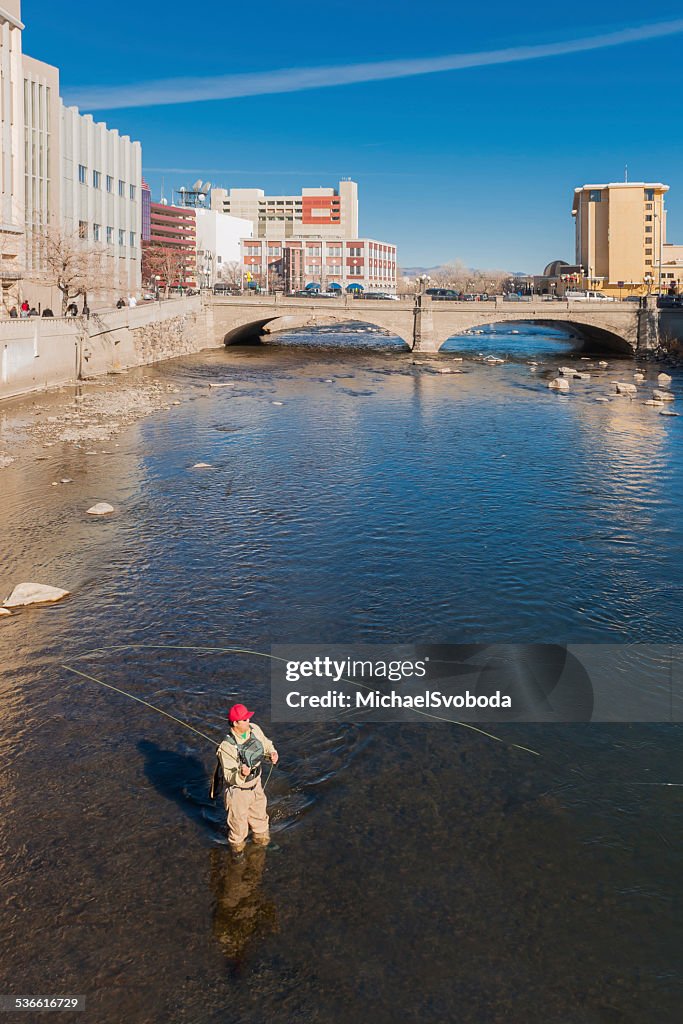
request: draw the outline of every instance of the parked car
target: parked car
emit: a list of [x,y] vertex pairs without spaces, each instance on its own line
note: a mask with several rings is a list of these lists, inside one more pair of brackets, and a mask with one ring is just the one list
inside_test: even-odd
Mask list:
[[569,301],[607,301],[612,302],[616,300],[613,297],[605,295],[603,292],[590,290],[568,290],[565,294],[565,298]]
[[461,298],[461,294],[455,290],[443,288],[427,288],[425,294],[430,296],[434,299],[455,301]]
[[363,294],[363,298],[368,299],[386,300],[399,301],[399,297],[393,294],[382,292],[367,292]]

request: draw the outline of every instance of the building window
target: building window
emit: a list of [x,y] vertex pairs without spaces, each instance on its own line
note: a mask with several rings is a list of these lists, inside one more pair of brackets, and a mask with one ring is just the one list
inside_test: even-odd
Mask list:
[[317,257],[321,256],[321,246],[313,246],[307,248],[307,253],[308,257]]
[[135,232],[131,231],[129,234],[129,244],[130,248],[135,248]]
[[350,247],[348,251],[351,257],[360,257],[362,254],[362,247]]
[[87,169],[85,165],[79,164],[78,168],[79,182],[83,184],[87,184]]
[[655,194],[654,189],[645,189],[645,201],[652,202],[655,198]]
[[652,255],[653,253],[653,251],[650,247],[649,249],[645,249],[645,254],[648,255]]
[[281,256],[281,247],[278,245],[268,245],[268,256]]
[[92,183],[94,188],[99,189],[101,188],[101,172],[97,170],[93,170],[93,181]]
[[101,225],[97,224],[93,224],[93,238],[95,242],[101,242]]
[[106,175],[106,191],[110,194],[113,190],[113,184],[114,178],[110,175]]
[[87,222],[79,220],[78,234],[79,239],[87,239],[88,235],[88,229]]
[[136,186],[132,184],[129,187],[129,197],[131,201],[135,201],[136,195]]
[[646,259],[645,261],[645,265],[648,266],[652,266],[652,260],[650,259]]
[[653,215],[649,214],[645,216],[645,221],[647,222],[651,222],[653,219]]
[[119,179],[118,186],[118,193],[120,197],[124,197],[125,195],[125,183],[124,181]]
[[119,229],[118,234],[118,242],[119,246],[124,247],[125,245],[125,233],[124,229]]
[[589,202],[601,202],[602,196],[601,190],[589,190]]
[[109,245],[113,244],[114,230],[112,226],[107,226],[106,231],[106,241]]

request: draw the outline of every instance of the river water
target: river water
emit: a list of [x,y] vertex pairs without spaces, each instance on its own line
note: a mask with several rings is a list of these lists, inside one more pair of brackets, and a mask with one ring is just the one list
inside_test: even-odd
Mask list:
[[[680,567],[683,554],[683,420],[614,394],[609,381],[634,379],[632,360],[578,351],[577,340],[537,327],[508,327],[451,340],[439,356],[412,356],[395,340],[363,328],[310,331],[258,347],[209,352],[130,374],[177,385],[182,405],[150,416],[89,457],[65,444],[3,470],[3,587],[29,579],[67,588],[72,595],[60,604],[19,613],[2,622],[0,844],[2,993],[85,995],[91,1021],[185,1024],[392,1021],[551,1024],[667,1024],[681,1019],[681,789],[660,783],[681,783],[680,727],[669,725],[500,726],[498,744],[451,724],[271,724],[268,659],[215,648],[268,652],[272,643],[495,642],[679,643],[683,637]],[[268,784],[274,844],[234,865],[227,852],[221,811],[206,796],[214,756],[211,742],[73,672],[72,668],[150,701],[214,738],[223,736],[229,704],[244,700],[279,746],[281,761]],[[546,388],[558,365],[573,361],[592,375],[563,397]],[[98,499],[112,502],[115,515],[95,520],[83,511]],[[510,746],[513,741],[539,750],[538,759]],[[501,366],[481,362],[488,353],[507,357]]]

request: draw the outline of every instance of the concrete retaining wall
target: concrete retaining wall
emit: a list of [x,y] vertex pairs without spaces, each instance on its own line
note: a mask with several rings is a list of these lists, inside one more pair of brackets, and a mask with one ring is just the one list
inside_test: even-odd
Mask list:
[[74,382],[81,377],[97,376],[111,371],[149,364],[179,356],[198,352],[212,344],[211,313],[202,303],[199,296],[185,298],[92,314],[90,318],[36,318],[8,320],[0,322],[0,400]]

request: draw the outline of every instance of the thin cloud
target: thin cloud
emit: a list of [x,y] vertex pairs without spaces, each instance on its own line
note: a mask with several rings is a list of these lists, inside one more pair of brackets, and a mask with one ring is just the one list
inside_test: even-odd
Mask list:
[[641,42],[683,32],[683,18],[672,21],[625,29],[596,36],[553,43],[431,58],[406,59],[308,68],[292,68],[270,71],[197,78],[174,78],[130,85],[77,88],[68,92],[68,101],[85,109],[100,110],[180,104],[272,94],[277,94],[385,80],[561,56]]

